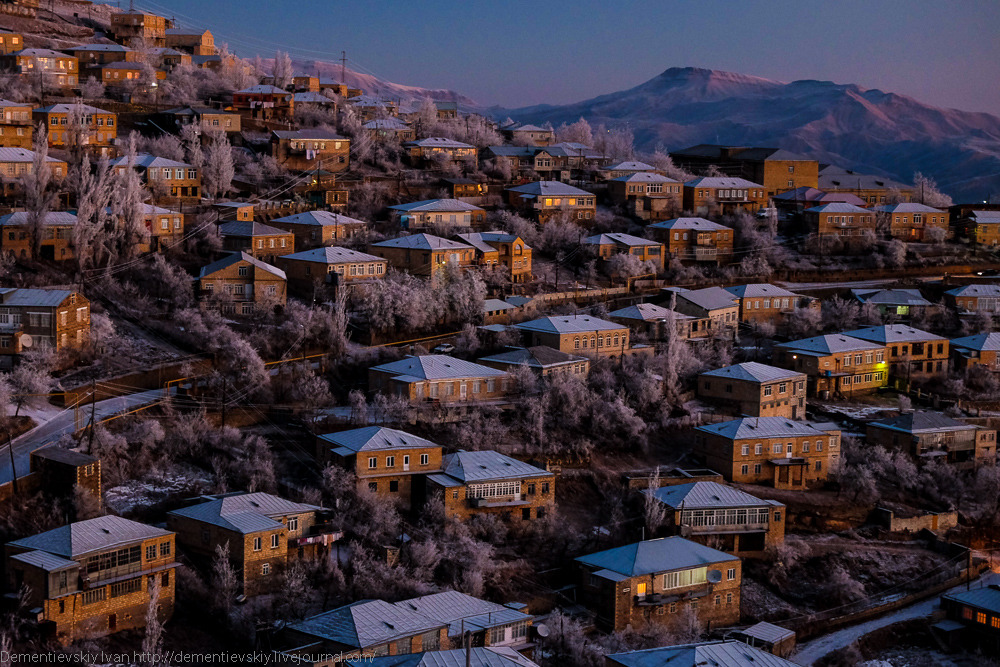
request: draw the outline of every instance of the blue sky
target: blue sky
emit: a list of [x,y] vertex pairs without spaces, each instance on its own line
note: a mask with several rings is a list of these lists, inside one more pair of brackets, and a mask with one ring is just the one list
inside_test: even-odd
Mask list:
[[437,0],[334,2],[327,0],[138,0],[137,6],[177,18],[182,25],[203,24],[239,54],[271,56],[278,47],[298,58],[335,60],[346,49],[350,67],[399,83],[456,90],[482,103],[509,106],[576,101],[637,85],[670,67],[694,66],[733,71],[779,80],[822,79],[897,92],[934,105],[1000,114],[1000,1],[978,0],[945,3],[927,0],[757,1],[688,0],[608,1]]

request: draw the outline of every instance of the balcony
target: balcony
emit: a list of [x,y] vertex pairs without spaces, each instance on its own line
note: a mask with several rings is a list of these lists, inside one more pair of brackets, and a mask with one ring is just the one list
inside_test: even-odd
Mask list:
[[694,247],[694,257],[696,261],[717,261],[719,254],[718,249],[713,247]]
[[643,596],[634,595],[634,605],[641,607],[651,607],[660,606],[677,602],[697,599],[710,595],[714,587],[709,583],[705,583],[678,593],[665,592],[648,594]]
[[693,534],[724,534],[758,532],[767,532],[769,524],[765,522],[761,523],[731,524],[702,525],[698,526],[683,524],[680,526],[682,536]]
[[490,498],[469,498],[468,500],[471,507],[476,508],[501,507],[509,507],[529,504],[529,502],[526,496],[523,494],[519,496],[515,495],[505,496],[501,496]]

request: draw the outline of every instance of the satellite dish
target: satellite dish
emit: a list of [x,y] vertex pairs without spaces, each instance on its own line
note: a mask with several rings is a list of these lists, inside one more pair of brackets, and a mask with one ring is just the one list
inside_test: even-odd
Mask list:
[[534,626],[538,636],[544,638],[549,636],[550,632],[548,628],[545,624],[539,624]]
[[20,339],[20,343],[23,348],[30,348],[33,344],[32,337],[28,334],[23,334]]
[[707,575],[708,582],[713,583],[717,583],[721,582],[722,578],[722,572],[719,570],[710,570]]

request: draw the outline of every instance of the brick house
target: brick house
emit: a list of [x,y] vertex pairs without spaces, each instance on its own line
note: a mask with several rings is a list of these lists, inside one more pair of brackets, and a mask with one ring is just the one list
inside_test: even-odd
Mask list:
[[1000,285],[994,284],[969,284],[946,291],[944,297],[946,305],[957,311],[960,317],[979,312],[986,312],[994,318],[1000,316]]
[[818,311],[822,308],[819,299],[794,293],[771,284],[755,283],[724,288],[739,300],[741,322],[753,324],[767,322],[777,327],[784,323],[785,318],[799,309],[808,309]]
[[917,459],[932,460],[944,460],[958,468],[968,469],[984,465],[995,465],[997,456],[997,434],[995,430],[960,421],[939,412],[917,410],[889,418],[868,422],[866,429],[866,443],[903,451]]
[[729,227],[698,217],[682,217],[653,223],[646,228],[652,232],[652,238],[664,244],[667,254],[682,261],[711,262],[718,264],[728,263],[732,257],[735,232]]
[[446,516],[466,520],[477,514],[497,514],[508,520],[525,521],[543,517],[555,508],[555,473],[548,471],[491,450],[463,451],[443,456],[442,472],[429,474],[427,478],[427,498],[442,497]]
[[23,49],[23,38],[22,34],[6,30],[0,29],[0,55],[5,55]]
[[741,210],[751,214],[767,206],[768,199],[764,186],[741,178],[729,177],[700,177],[684,183],[683,192],[683,209],[699,215],[729,215]]
[[[71,260],[74,256],[72,242],[74,229],[78,218],[70,212],[48,212],[42,222],[42,236],[38,249],[38,256],[32,259],[55,261]],[[32,233],[28,220],[28,212],[18,211],[0,217],[0,249],[21,258],[28,258],[32,255],[31,240]]]
[[72,290],[24,288],[0,288],[0,363],[8,368],[13,367],[16,357],[29,348],[26,338],[30,339],[30,347],[45,347],[61,350],[83,348],[90,338],[90,302],[81,294]]
[[408,142],[415,139],[415,131],[406,123],[394,117],[377,118],[364,123],[362,127],[367,133],[370,139],[379,142],[384,142],[390,139],[395,142]]
[[235,252],[200,269],[198,280],[198,297],[203,307],[217,307],[225,314],[236,314],[249,315],[257,313],[261,309],[267,309],[286,304],[286,277],[283,271],[243,252]]
[[271,85],[259,84],[233,93],[233,105],[236,111],[244,118],[265,121],[275,120],[286,121],[292,119],[294,112],[294,102],[293,95],[284,90]]
[[859,339],[842,334],[831,334],[777,344],[772,351],[772,363],[778,366],[805,373],[809,378],[808,387],[810,395],[823,398],[831,396],[847,396],[870,393],[887,384],[889,372],[888,363],[888,351],[885,345]]
[[240,133],[242,128],[241,118],[238,114],[230,113],[208,107],[188,107],[179,107],[160,112],[157,116],[168,124],[179,134],[183,128],[190,125],[196,127],[203,138],[210,136],[215,133],[224,132],[228,135]]
[[739,326],[739,305],[737,297],[720,287],[709,287],[696,290],[685,290],[681,288],[676,288],[670,292],[671,299],[675,301],[674,309],[681,313],[709,321],[709,328],[711,335],[730,333]]
[[38,477],[42,488],[52,495],[67,498],[73,497],[78,487],[97,501],[99,507],[103,507],[103,493],[101,460],[91,455],[55,446],[48,446],[32,451],[29,458],[30,475]]
[[[394,604],[413,610],[430,618],[448,623],[448,644],[457,648],[463,643],[463,631],[470,633],[470,645],[488,649],[514,651],[530,650],[533,646],[529,633],[534,617],[525,611],[526,607],[523,603],[497,604],[455,591],[449,590],[400,601]],[[465,652],[459,655],[461,664],[465,664]],[[442,655],[439,651],[430,655]],[[492,663],[486,663],[488,667],[492,667]]]
[[886,219],[890,236],[901,240],[922,242],[931,238],[928,234],[929,230],[934,229],[939,230],[940,238],[944,239],[949,233],[949,212],[917,203],[898,203],[894,204],[877,205],[874,209],[877,219]]
[[714,166],[725,175],[740,177],[763,185],[768,196],[803,186],[818,187],[819,163],[810,157],[779,148],[734,146],[701,144],[669,153],[676,166],[696,173],[703,172]]
[[148,204],[143,204],[144,212],[143,220],[149,235],[149,243],[140,245],[140,252],[159,251],[174,246],[183,238],[185,229],[184,214],[180,212]]
[[294,236],[291,232],[254,221],[232,221],[218,226],[218,231],[222,239],[223,250],[230,252],[244,252],[264,262],[274,263],[278,258],[295,252]]
[[369,227],[369,223],[334,212],[322,210],[314,210],[270,220],[269,225],[292,233],[295,238],[295,248],[300,251],[338,244],[363,234]]
[[8,590],[14,594],[24,585],[28,590],[28,608],[37,610],[37,622],[42,632],[63,644],[144,627],[153,586],[159,585],[158,616],[163,622],[173,615],[176,576],[170,571],[177,567],[174,533],[168,531],[110,515],[70,524],[39,534],[7,543],[5,550]]
[[902,319],[907,319],[912,315],[923,315],[936,306],[924,298],[919,289],[851,289],[853,295],[861,304],[870,303],[877,308],[880,314]]
[[42,48],[26,48],[0,55],[0,70],[5,70],[19,75],[22,79],[36,82],[41,80],[46,89],[60,89],[64,93],[79,85],[79,68],[77,58],[58,51]]
[[78,111],[81,115],[80,142],[85,146],[85,150],[93,157],[114,157],[117,153],[116,139],[117,135],[117,117],[115,113],[84,104],[77,105],[61,103],[34,109],[32,115],[34,122],[43,124],[47,129],[48,144],[50,148],[67,149],[73,140],[73,130],[70,126],[70,116]]
[[508,274],[509,279],[512,284],[519,284],[530,282],[532,278],[532,248],[526,243],[519,236],[499,231],[459,233],[454,238],[473,247],[476,252],[476,263],[487,268],[503,266]]
[[791,215],[797,215],[808,209],[832,203],[844,203],[864,208],[868,206],[867,202],[854,194],[843,192],[825,192],[813,187],[800,187],[779,193],[772,197],[771,202],[776,207],[780,214]]
[[949,370],[950,344],[948,339],[905,325],[896,324],[872,327],[844,332],[847,336],[883,345],[887,348],[890,377],[901,382],[923,382],[947,379]]
[[745,417],[721,423],[696,427],[695,432],[695,452],[704,458],[706,466],[721,472],[727,481],[739,483],[770,483],[776,488],[803,489],[812,484],[824,481],[839,465],[841,431],[835,424],[815,424],[778,417]]
[[131,11],[112,14],[111,19],[111,34],[117,42],[128,44],[135,40],[143,41],[153,46],[166,46],[165,38],[167,29],[171,28],[173,24],[172,20],[158,15],[142,12]]
[[350,98],[347,103],[355,113],[357,117],[362,123],[380,117],[396,117],[398,114],[398,105],[393,101],[387,100],[383,100],[371,95],[362,94]]
[[755,362],[746,362],[702,373],[697,380],[697,392],[699,396],[723,405],[736,414],[757,417],[782,417],[794,420],[805,418],[806,408],[807,378],[805,374]]
[[369,254],[338,246],[327,246],[285,255],[277,258],[276,265],[285,272],[289,289],[302,295],[309,296],[313,295],[317,286],[331,285],[334,289],[341,285],[384,278],[389,264],[386,260]]
[[294,502],[266,493],[236,492],[198,498],[194,505],[167,512],[167,526],[177,535],[177,541],[188,555],[195,555],[210,563],[215,556],[217,547],[228,545],[230,562],[236,572],[242,594],[250,596],[272,591],[282,583],[279,574],[297,560],[315,560],[328,556],[328,546],[343,536],[329,525],[329,513],[319,506]]
[[[0,147],[6,147],[28,149],[33,148],[33,105],[0,99]],[[4,161],[0,157],[0,165]],[[0,38],[4,37],[0,33]]]
[[214,37],[210,31],[197,29],[175,28],[167,28],[164,35],[165,46],[199,56],[209,56],[218,54],[214,42]]
[[517,348],[478,359],[478,363],[511,373],[520,367],[526,367],[540,377],[546,377],[557,374],[571,374],[585,379],[589,372],[590,358],[570,354],[545,346],[534,346],[526,348]]
[[562,316],[544,317],[514,325],[519,330],[524,333],[531,346],[547,346],[568,354],[591,356],[616,356],[628,353],[630,332],[627,326],[586,315],[566,315]]
[[[179,200],[196,202],[201,200],[202,194],[201,186],[202,184],[201,169],[190,164],[139,152],[131,166],[139,174],[142,181],[153,194],[155,199],[164,200]],[[125,156],[112,161],[111,165],[118,171],[123,171],[128,168],[129,157]]]
[[390,206],[388,207],[393,221],[405,230],[422,230],[449,227],[468,229],[475,227],[480,228],[485,223],[486,212],[481,208],[457,199],[433,199]]
[[818,176],[817,188],[825,192],[844,192],[853,194],[865,201],[870,206],[878,204],[889,204],[894,197],[905,202],[911,201],[913,196],[913,187],[881,176],[862,174],[832,165],[821,165]]
[[501,130],[505,137],[515,146],[537,146],[542,147],[552,145],[555,141],[555,134],[553,130],[549,128],[545,128],[530,124],[525,124],[521,125],[517,125]]
[[579,571],[580,590],[585,605],[596,614],[596,625],[602,630],[619,632],[629,628],[640,629],[649,624],[669,626],[679,624],[684,616],[678,613],[690,608],[700,623],[709,627],[737,625],[740,618],[741,564],[739,557],[678,537],[666,537],[639,542],[576,558]]
[[[23,193],[23,186],[19,178],[33,172],[35,155],[32,150],[15,147],[0,147],[0,190],[5,197],[11,197],[18,196]],[[45,162],[49,165],[53,183],[60,184],[68,172],[68,166],[66,162],[47,155]],[[29,127],[27,134],[30,140],[31,132]]]
[[100,66],[98,80],[102,81],[108,88],[121,90],[125,92],[139,92],[148,93],[154,89],[153,84],[160,85],[157,81],[163,81],[166,77],[166,71],[158,69],[150,71],[143,64],[132,62],[113,62]]
[[403,143],[403,147],[406,151],[412,165],[419,167],[436,163],[439,159],[449,163],[467,161],[475,161],[478,152],[475,146],[451,139],[440,137],[429,137]]
[[872,211],[852,204],[842,203],[832,203],[806,209],[803,213],[809,232],[822,237],[839,237],[846,238],[863,236],[867,232],[874,233],[876,229],[876,214]]
[[[670,667],[699,667],[707,665],[724,665],[728,667],[796,667],[797,664],[754,646],[764,646],[764,642],[749,640],[728,640],[724,641],[712,641],[693,644],[670,646],[606,655],[606,667],[652,667],[658,665],[670,665]],[[794,644],[795,633],[791,632],[791,639]]]
[[137,52],[130,47],[119,44],[106,44],[95,43],[81,45],[65,50],[77,58],[80,71],[79,77],[85,82],[92,75],[96,80],[101,81],[101,67],[110,63],[129,62],[135,63],[138,58]]
[[681,338],[686,340],[705,337],[709,335],[711,321],[707,318],[699,318],[681,313],[661,306],[649,303],[641,303],[608,313],[608,317],[610,321],[625,325],[635,332],[643,333],[651,340],[665,340],[670,320],[674,323],[676,334]]
[[605,166],[599,169],[598,175],[605,180],[609,181],[623,177],[627,177],[638,174],[663,174],[663,172],[652,165],[640,161],[632,160],[627,160]]
[[631,174],[619,176],[608,181],[608,196],[614,204],[624,206],[628,213],[642,220],[653,221],[666,219],[680,212],[683,198],[683,184],[662,174],[646,171],[642,171]]
[[972,210],[964,218],[958,221],[957,225],[963,236],[977,244],[991,247],[1000,244],[1000,211],[992,211]]
[[654,490],[645,491],[667,508],[665,528],[669,531],[701,544],[710,544],[714,547],[740,557],[763,556],[766,549],[780,545],[784,541],[785,527],[785,505],[775,500],[764,500],[729,486],[709,481],[700,481],[690,483],[664,486]]
[[304,129],[293,131],[273,131],[271,137],[271,154],[278,162],[293,171],[311,171],[319,169],[333,173],[340,173],[350,168],[350,140],[331,131],[318,129]]
[[542,225],[553,217],[560,216],[584,225],[590,225],[596,214],[595,196],[591,193],[558,181],[538,181],[507,189],[506,193],[509,205],[521,211]]
[[444,403],[469,402],[501,399],[512,389],[514,383],[507,373],[493,368],[443,355],[409,356],[397,361],[369,368],[369,391],[398,395],[414,403],[428,401]]
[[664,246],[659,242],[622,233],[607,233],[583,238],[581,243],[586,251],[606,262],[610,260],[614,255],[623,254],[634,256],[640,261],[652,263],[656,273],[662,272],[664,267]]
[[442,471],[442,446],[404,431],[383,427],[370,426],[362,428],[325,434],[317,436],[317,458],[335,463],[354,474],[359,492],[367,491],[391,499],[404,511],[423,504],[426,499],[425,476]]
[[[947,593],[941,596],[941,604],[947,620],[933,626],[934,630],[948,622],[958,625],[960,629],[955,647],[968,651],[976,650],[989,655],[1000,653],[1000,587],[994,584],[973,589],[961,590]],[[948,627],[949,632],[954,631]]]
[[386,259],[391,266],[417,276],[432,277],[441,272],[450,261],[460,266],[465,267],[474,266],[476,253],[473,246],[429,234],[422,233],[379,242],[368,245],[368,253]]
[[963,372],[973,366],[981,365],[993,371],[1000,371],[1000,333],[990,333],[964,337],[950,340],[950,345],[956,371]]

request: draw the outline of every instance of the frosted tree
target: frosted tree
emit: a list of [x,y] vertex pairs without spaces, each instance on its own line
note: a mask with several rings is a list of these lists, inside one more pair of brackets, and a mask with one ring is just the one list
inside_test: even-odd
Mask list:
[[160,577],[154,575],[148,578],[148,588],[147,592],[149,596],[145,617],[145,629],[141,649],[145,659],[151,662],[158,662],[154,657],[159,657],[162,649],[164,626],[159,612],[161,593]]
[[48,136],[44,124],[39,124],[35,130],[33,140],[33,156],[31,173],[25,175],[22,180],[25,193],[31,257],[36,258],[43,238],[44,227],[49,213],[55,200],[56,194],[51,186],[52,182],[52,173],[48,160]]
[[206,160],[203,172],[206,188],[211,197],[217,199],[226,195],[230,191],[232,186],[231,182],[235,175],[235,169],[230,142],[224,134],[218,133],[213,136],[206,155]]
[[18,365],[10,375],[10,384],[13,391],[12,400],[15,407],[15,417],[19,416],[20,411],[24,406],[37,405],[45,402],[53,382],[44,361],[37,357],[31,357]]
[[279,50],[275,53],[273,72],[273,78],[274,86],[279,88],[286,89],[291,85],[293,78],[293,68],[291,58],[287,52],[283,52]]
[[593,131],[589,123],[585,119],[581,118],[573,124],[568,125],[564,123],[556,130],[556,142],[570,142],[583,144],[587,146],[594,146],[594,136]]
[[916,172],[913,177],[914,187],[914,200],[925,205],[937,208],[946,208],[951,206],[953,202],[951,197],[940,191],[935,180],[922,174],[921,172]]
[[649,159],[649,163],[657,169],[661,171],[668,177],[678,181],[683,182],[693,179],[693,175],[679,167],[675,165],[667,150],[661,146],[657,146],[656,150]]
[[111,197],[111,212],[116,224],[114,232],[105,239],[105,249],[108,256],[108,264],[113,265],[120,259],[127,260],[137,256],[141,244],[149,242],[149,232],[145,224],[145,190],[135,166],[137,133],[131,133],[126,146],[125,168],[116,172]]
[[95,266],[99,254],[96,250],[104,245],[103,236],[108,223],[110,201],[112,194],[112,174],[107,157],[102,157],[95,170],[91,170],[90,160],[84,155],[84,160],[78,172],[74,177],[77,206],[77,222],[73,229],[73,242],[74,254],[78,267],[82,271]]
[[212,567],[212,578],[213,598],[219,610],[227,616],[232,611],[234,600],[240,584],[230,559],[230,546],[228,540],[224,544],[216,546]]
[[438,118],[437,108],[433,101],[429,98],[424,98],[418,109],[414,125],[418,138],[428,137],[437,132]]
[[658,465],[648,482],[647,487],[643,495],[645,528],[648,531],[647,538],[651,538],[655,537],[658,530],[663,524],[666,518],[667,513],[665,504],[658,499],[655,494],[660,489],[660,470]]
[[205,161],[205,156],[202,147],[201,136],[201,132],[198,126],[192,123],[184,126],[181,131],[180,136],[184,154],[184,161],[196,168],[203,168]]

